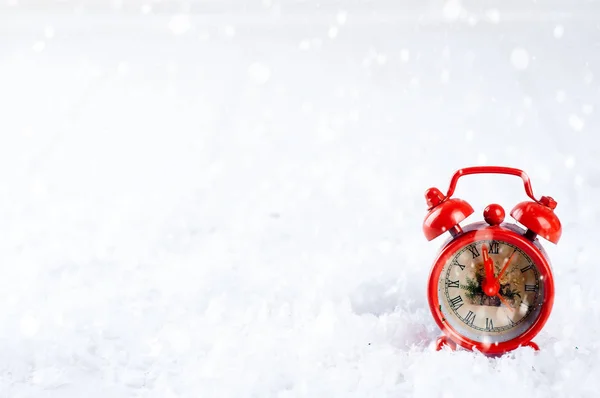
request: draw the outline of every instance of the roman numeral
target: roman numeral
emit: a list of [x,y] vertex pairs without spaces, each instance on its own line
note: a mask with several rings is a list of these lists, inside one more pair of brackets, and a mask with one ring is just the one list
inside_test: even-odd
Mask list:
[[536,292],[538,290],[538,286],[536,285],[530,285],[526,284],[525,287],[525,291],[528,292]]
[[460,295],[452,299],[450,299],[450,305],[453,310],[456,311],[463,305],[463,300],[461,296]]
[[461,268],[461,271],[463,271],[465,267],[465,265],[460,265],[462,264],[458,263],[457,259],[454,259],[452,263],[452,265],[457,266]]
[[515,325],[516,325],[510,317],[507,317],[507,318],[509,321],[509,323],[511,327]]
[[489,244],[489,251],[487,251],[491,254],[499,254],[499,243],[496,241],[491,241]]
[[469,311],[464,320],[466,324],[472,326],[476,315],[471,311]]
[[524,273],[529,270],[532,269],[532,265],[529,265],[519,270],[522,271],[520,272]]
[[479,256],[480,254],[475,245],[472,245],[467,248],[471,253],[473,256],[473,258],[475,258]]
[[492,330],[494,328],[493,324],[493,320],[489,318],[486,318],[486,327],[485,325],[486,330]]
[[458,279],[457,281],[446,280],[447,283],[447,287],[450,288],[450,287],[459,288],[459,283]]

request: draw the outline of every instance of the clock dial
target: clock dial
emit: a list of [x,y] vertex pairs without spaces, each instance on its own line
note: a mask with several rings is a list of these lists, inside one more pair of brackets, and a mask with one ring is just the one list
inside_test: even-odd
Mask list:
[[[515,245],[498,240],[480,240],[462,247],[447,261],[442,270],[438,284],[438,293],[440,308],[446,322],[462,335],[472,340],[484,343],[498,343],[514,339],[529,329],[539,316],[544,297],[544,287],[543,278],[534,262],[525,252]],[[490,297],[484,293],[483,285],[486,277],[484,265],[485,250],[493,262],[494,279],[499,279],[499,293]]]

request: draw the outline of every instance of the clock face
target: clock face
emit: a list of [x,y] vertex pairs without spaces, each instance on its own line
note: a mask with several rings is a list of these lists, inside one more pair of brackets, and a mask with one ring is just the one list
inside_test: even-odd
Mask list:
[[[445,263],[440,274],[438,284],[438,294],[440,310],[445,320],[457,333],[471,340],[485,344],[500,343],[514,339],[525,333],[540,316],[545,293],[543,276],[534,262],[523,250],[512,244],[499,240],[478,240],[458,249]],[[498,281],[497,292],[491,291],[492,295],[488,295],[485,290],[486,282],[485,251],[490,259],[488,265],[493,262],[493,267],[488,267],[488,273],[493,270],[493,275],[488,276],[489,280]]]

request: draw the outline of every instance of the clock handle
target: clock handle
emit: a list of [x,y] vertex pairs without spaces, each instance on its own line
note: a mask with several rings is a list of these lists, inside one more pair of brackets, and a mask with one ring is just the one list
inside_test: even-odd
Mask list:
[[459,230],[456,226],[473,212],[473,208],[465,201],[451,197],[455,190],[458,179],[462,176],[476,174],[503,174],[519,176],[523,181],[526,193],[534,202],[527,201],[518,203],[511,212],[512,217],[527,228],[526,236],[531,239],[538,235],[551,242],[556,244],[560,238],[562,231],[560,222],[554,211],[558,203],[552,197],[542,196],[539,200],[535,198],[528,175],[520,169],[497,166],[479,166],[460,169],[453,175],[446,197],[436,188],[430,188],[424,193],[429,209],[423,225],[424,232],[427,239],[431,240],[447,231],[454,235]]
[[445,198],[450,198],[454,192],[459,178],[463,176],[475,174],[502,174],[519,176],[523,180],[525,191],[529,198],[540,204],[540,200],[536,199],[534,195],[529,177],[525,172],[519,169],[499,166],[476,166],[474,167],[469,167],[460,169],[456,171],[451,180],[449,188]]

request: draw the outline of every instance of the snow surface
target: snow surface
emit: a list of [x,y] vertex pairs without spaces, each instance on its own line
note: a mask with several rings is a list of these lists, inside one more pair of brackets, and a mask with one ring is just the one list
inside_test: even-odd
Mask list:
[[[598,397],[600,385],[600,270],[593,258],[598,246],[600,175],[600,5],[586,1],[433,1],[429,2],[355,1],[83,1],[1,0],[0,13],[0,397],[458,397],[466,394],[490,397]],[[553,262],[557,289],[553,314],[539,337],[540,353],[524,348],[498,359],[467,352],[432,351],[431,344],[439,334],[427,307],[425,288],[430,266],[443,238],[427,243],[420,230],[425,211],[424,190],[433,185],[445,190],[455,169],[482,163],[522,167],[531,177],[535,194],[556,197],[564,231],[559,245],[544,244]],[[460,180],[455,196],[469,200],[477,211],[468,221],[478,221],[486,204],[500,202],[508,211],[525,197],[520,180],[506,176],[472,176]]]

